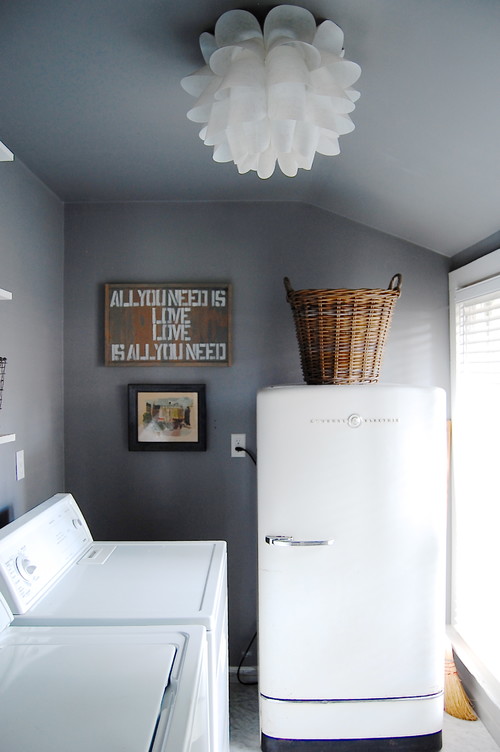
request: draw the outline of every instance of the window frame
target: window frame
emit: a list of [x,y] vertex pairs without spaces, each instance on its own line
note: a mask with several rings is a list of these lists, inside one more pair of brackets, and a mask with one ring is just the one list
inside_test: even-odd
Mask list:
[[[492,732],[500,728],[500,682],[479,658],[457,630],[453,623],[454,571],[454,553],[453,548],[455,531],[454,522],[453,439],[451,439],[450,502],[450,530],[449,537],[451,553],[449,560],[450,564],[449,585],[449,597],[447,613],[447,633],[459,658],[473,677],[472,691],[477,690],[476,702],[479,712],[483,711],[490,720],[493,711],[495,718],[492,723],[495,728],[490,728]],[[495,285],[494,278],[500,276],[500,248],[449,273],[450,357],[450,395],[451,421],[453,426],[453,419],[457,412],[456,395],[456,374],[457,352],[456,342],[457,308],[458,298],[468,287],[472,293],[475,285],[479,297],[490,281]]]

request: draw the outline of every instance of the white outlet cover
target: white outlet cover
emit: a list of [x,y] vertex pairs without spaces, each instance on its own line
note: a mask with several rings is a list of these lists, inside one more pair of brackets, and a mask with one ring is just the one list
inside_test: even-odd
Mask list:
[[16,476],[17,480],[22,480],[25,476],[24,450],[20,450],[16,452]]
[[243,458],[245,455],[245,453],[240,451],[236,451],[236,447],[246,448],[246,434],[231,434],[231,457],[236,458]]

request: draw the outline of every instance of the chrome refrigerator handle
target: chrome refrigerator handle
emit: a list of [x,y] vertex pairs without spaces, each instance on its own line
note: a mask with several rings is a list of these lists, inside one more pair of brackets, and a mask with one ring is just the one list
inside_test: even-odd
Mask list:
[[278,546],[324,546],[331,545],[335,542],[333,539],[321,540],[295,540],[290,536],[285,536],[279,535],[277,536],[265,536],[265,540],[267,544]]

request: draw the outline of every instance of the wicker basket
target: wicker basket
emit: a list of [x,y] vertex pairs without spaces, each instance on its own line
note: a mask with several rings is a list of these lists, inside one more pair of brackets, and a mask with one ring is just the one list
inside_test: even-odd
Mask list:
[[292,308],[300,354],[303,376],[307,384],[339,384],[372,383],[378,381],[385,342],[395,304],[400,295],[402,279],[401,274],[395,274],[390,282],[388,289],[361,289],[353,290],[343,289],[293,290],[288,277],[284,278],[288,301]]

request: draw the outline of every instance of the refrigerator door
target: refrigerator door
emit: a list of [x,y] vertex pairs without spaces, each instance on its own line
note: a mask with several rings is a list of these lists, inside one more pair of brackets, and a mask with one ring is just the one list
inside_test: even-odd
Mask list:
[[308,386],[267,388],[258,394],[258,439],[259,461],[258,500],[259,570],[259,674],[261,695],[275,699],[306,700],[420,697],[441,692],[443,680],[444,576],[444,533],[446,498],[446,438],[445,395],[441,389],[378,385]]

